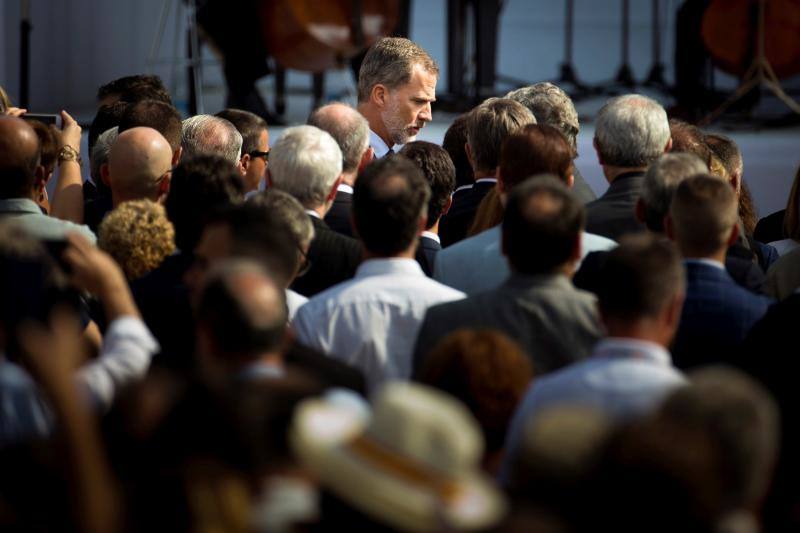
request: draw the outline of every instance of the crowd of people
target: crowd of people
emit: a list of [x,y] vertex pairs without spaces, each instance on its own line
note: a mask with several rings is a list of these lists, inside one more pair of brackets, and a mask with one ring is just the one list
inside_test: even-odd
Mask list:
[[404,38],[383,38],[368,50],[359,73],[357,106],[328,103],[272,142],[266,121],[237,108],[183,119],[158,77],[147,75],[123,77],[100,87],[85,154],[80,153],[81,127],[64,111],[60,128],[36,123],[0,95],[0,528],[10,531],[697,531],[718,532],[797,531],[800,526],[800,435],[793,421],[799,399],[792,378],[793,328],[800,317],[800,170],[785,210],[758,220],[748,189],[742,155],[734,140],[670,118],[658,101],[635,93],[609,99],[596,117],[593,146],[609,188],[597,198],[574,164],[580,125],[574,104],[558,86],[542,82],[487,100],[453,121],[441,146],[415,138],[431,117],[439,69],[422,48]]

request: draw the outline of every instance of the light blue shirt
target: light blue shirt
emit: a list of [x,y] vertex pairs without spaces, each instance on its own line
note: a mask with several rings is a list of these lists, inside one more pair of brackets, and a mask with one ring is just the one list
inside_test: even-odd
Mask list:
[[379,159],[385,156],[393,147],[388,146],[384,140],[376,133],[370,129],[369,134],[369,146],[373,148],[375,158]]
[[[506,258],[501,251],[501,224],[450,246],[438,252],[434,268],[434,279],[444,284],[471,295],[496,288],[510,276],[510,269]],[[601,236],[583,232],[582,237],[582,259],[590,252],[613,249],[618,245],[615,241]],[[581,265],[577,263],[576,269]]]
[[611,422],[619,422],[642,415],[655,408],[668,393],[686,383],[686,379],[680,371],[673,366],[669,352],[661,346],[647,341],[621,338],[606,338],[597,343],[591,356],[585,360],[539,378],[535,378],[517,409],[508,430],[506,441],[506,454],[500,473],[501,482],[507,483],[516,457],[524,443],[526,432],[546,410],[557,407],[573,407],[588,408],[606,416]]
[[292,323],[298,341],[363,371],[370,393],[382,384],[392,380],[408,380],[412,370],[412,353],[418,332],[427,310],[430,306],[464,298],[464,294],[428,278],[414,259],[391,258],[365,260],[358,268],[354,278],[334,286],[316,295],[298,310]]
[[76,224],[45,215],[33,200],[25,198],[14,198],[10,199],[0,200],[0,218],[9,220],[22,229],[32,237],[41,240],[62,240],[68,230],[80,233],[92,243],[97,242],[94,234],[87,226]]

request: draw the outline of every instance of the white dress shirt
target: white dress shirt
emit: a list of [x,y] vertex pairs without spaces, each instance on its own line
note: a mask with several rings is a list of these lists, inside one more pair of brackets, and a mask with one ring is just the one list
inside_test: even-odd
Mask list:
[[363,371],[370,393],[387,381],[410,378],[412,367],[412,353],[420,325],[428,308],[436,304],[461,299],[466,295],[427,278],[415,260],[402,258],[368,259],[358,267],[354,279],[339,284],[311,298],[307,304],[300,308],[292,322],[298,341]]
[[286,289],[285,292],[286,301],[288,312],[288,320],[291,321],[294,317],[301,306],[308,302],[308,298],[290,289]]
[[[510,276],[510,269],[506,258],[501,252],[501,224],[454,244],[438,252],[434,268],[433,278],[446,285],[471,295],[496,288]],[[582,232],[581,261],[590,252],[613,249],[618,245],[615,241],[598,235]],[[580,267],[580,262],[577,262],[576,269]]]
[[575,407],[592,409],[613,422],[619,422],[642,415],[655,408],[668,393],[686,383],[684,375],[673,366],[670,353],[660,345],[642,340],[623,338],[607,338],[598,342],[589,358],[544,376],[535,378],[519,405],[509,426],[506,442],[506,457],[501,468],[501,481],[508,482],[516,455],[520,453],[526,431],[548,409],[559,407]]
[[388,146],[384,140],[380,136],[370,129],[369,134],[369,146],[373,148],[375,158],[379,159],[385,156],[393,147]]

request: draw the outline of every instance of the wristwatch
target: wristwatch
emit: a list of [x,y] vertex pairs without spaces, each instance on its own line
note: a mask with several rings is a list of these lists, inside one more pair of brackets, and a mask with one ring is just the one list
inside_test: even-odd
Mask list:
[[60,163],[64,161],[76,161],[79,165],[83,163],[82,162],[79,152],[73,147],[68,145],[64,145],[61,149],[58,155],[58,162]]

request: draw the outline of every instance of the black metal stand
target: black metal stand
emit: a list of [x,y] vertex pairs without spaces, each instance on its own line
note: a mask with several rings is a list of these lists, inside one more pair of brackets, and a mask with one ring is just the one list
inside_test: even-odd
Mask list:
[[661,38],[660,15],[660,0],[653,0],[652,5],[652,47],[653,63],[647,77],[643,83],[643,85],[666,91],[670,91],[669,84],[665,81],[664,76],[665,67],[662,61],[661,54]]
[[20,37],[20,70],[19,107],[27,109],[29,105],[30,85],[30,34],[32,30],[32,25],[30,20],[29,3],[27,0],[23,0],[21,4]]
[[584,97],[593,93],[592,89],[587,85],[580,81],[576,73],[573,62],[573,47],[574,33],[573,29],[574,21],[574,0],[566,0],[565,5],[564,44],[564,60],[560,66],[560,75],[557,81],[560,84],[569,84],[573,86],[573,91],[569,91],[573,99]]

